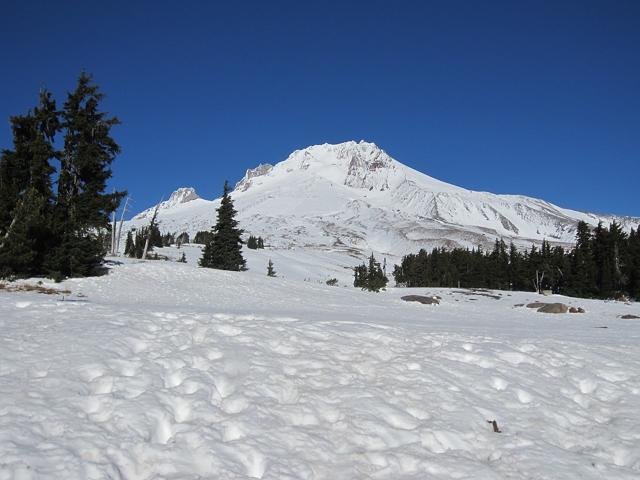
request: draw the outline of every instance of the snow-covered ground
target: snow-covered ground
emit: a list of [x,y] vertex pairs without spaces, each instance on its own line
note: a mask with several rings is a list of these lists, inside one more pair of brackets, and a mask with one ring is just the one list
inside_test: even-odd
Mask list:
[[[124,262],[104,277],[72,280],[51,287],[70,289],[70,296],[0,291],[0,479],[139,479],[252,478],[275,479],[461,479],[638,479],[640,470],[640,321],[619,319],[622,314],[640,315],[640,305],[550,297],[588,310],[586,314],[543,314],[516,305],[541,298],[531,293],[498,292],[499,299],[457,290],[393,289],[379,294],[297,280],[291,271],[284,279],[265,276],[267,251],[251,253],[249,272],[237,273],[208,270],[173,262]],[[443,297],[440,306],[409,304],[399,298],[408,293],[429,293]],[[273,260],[278,271],[287,272],[284,256]],[[495,433],[487,420],[496,420],[502,433]]]

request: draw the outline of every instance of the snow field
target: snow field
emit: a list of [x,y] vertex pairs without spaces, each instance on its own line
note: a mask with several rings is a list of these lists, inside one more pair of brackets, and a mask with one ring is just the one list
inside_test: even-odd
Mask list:
[[[117,265],[108,276],[63,282],[75,294],[70,298],[23,293],[0,293],[0,479],[27,478],[146,479],[157,478],[370,479],[637,478],[640,473],[640,323],[616,318],[622,313],[638,313],[638,306],[559,298],[586,307],[586,315],[546,315],[512,305],[537,298],[534,294],[502,292],[500,300],[443,289],[428,290],[444,298],[439,306],[408,304],[398,299],[409,291],[393,289],[380,295],[304,282],[268,278],[262,273],[217,272],[169,262],[148,262]],[[496,419],[502,433],[495,433],[487,421]]]

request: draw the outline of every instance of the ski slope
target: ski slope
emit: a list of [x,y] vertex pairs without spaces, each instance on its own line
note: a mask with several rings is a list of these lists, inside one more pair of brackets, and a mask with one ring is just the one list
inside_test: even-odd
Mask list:
[[[640,305],[553,297],[549,300],[585,307],[587,314],[546,315],[515,305],[541,299],[533,293],[505,292],[475,292],[441,289],[393,289],[376,294],[304,280],[304,272],[289,271],[282,258],[273,263],[287,278],[268,278],[265,274],[269,249],[250,253],[249,272],[237,273],[195,268],[195,250],[190,251],[188,264],[154,261],[113,264],[108,276],[71,280],[46,286],[71,290],[71,294],[48,295],[0,290],[0,479],[426,479],[567,479],[638,479],[640,467],[640,321],[619,319],[622,314],[640,315]],[[399,298],[408,293],[440,295],[441,305],[408,304]],[[313,257],[303,257],[295,263],[313,269]],[[487,420],[496,420],[502,433],[495,433]]]

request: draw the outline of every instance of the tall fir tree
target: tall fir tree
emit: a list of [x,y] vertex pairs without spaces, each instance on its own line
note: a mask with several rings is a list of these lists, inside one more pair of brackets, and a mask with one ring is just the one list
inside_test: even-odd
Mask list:
[[248,249],[257,249],[258,247],[258,240],[255,236],[251,235],[250,235],[246,243]]
[[388,280],[384,274],[381,267],[380,263],[376,261],[375,257],[372,253],[369,259],[369,264],[367,272],[367,289],[371,291],[377,292],[381,289],[386,287]]
[[14,151],[5,150],[0,157],[0,276],[41,274],[44,260],[49,251],[50,242],[52,238],[50,220],[53,193],[51,178],[55,170],[51,163],[58,156],[53,143],[59,128],[59,122],[55,102],[48,91],[42,90],[40,94],[39,105],[26,115],[13,117],[9,120],[12,126]]
[[591,229],[586,222],[582,221],[577,223],[576,236],[576,243],[570,257],[570,266],[567,290],[567,294],[578,296],[591,296],[595,295],[597,291],[596,282],[596,268],[593,250]]
[[130,257],[135,255],[135,246],[133,238],[132,233],[130,230],[127,234],[125,245],[124,255],[126,256],[130,256]]
[[[379,262],[377,262],[373,254],[373,252],[369,258],[368,265],[364,263],[361,265],[354,267],[354,287],[358,287],[364,290],[377,292],[381,289],[385,287],[388,282],[387,278],[384,274]],[[396,281],[398,281],[398,277],[396,277]]]
[[274,265],[271,259],[269,259],[267,267],[267,276],[272,277],[276,277],[276,272],[274,268]]
[[635,231],[632,228],[628,238],[628,261],[625,270],[625,274],[627,281],[627,287],[629,295],[637,300],[640,300],[640,226]]
[[212,230],[212,239],[205,247],[199,263],[202,267],[236,271],[246,270],[246,262],[242,255],[242,244],[241,235],[243,231],[237,227],[238,223],[235,217],[237,213],[233,205],[233,202],[230,196],[230,188],[227,181],[225,181],[222,200],[220,206],[217,210],[217,221]]
[[112,174],[111,165],[121,149],[111,136],[111,128],[118,124],[119,120],[100,110],[99,105],[104,97],[87,73],[81,73],[75,90],[69,93],[62,112],[62,125],[65,131],[63,152],[61,152],[57,199],[54,211],[54,226],[57,243],[53,248],[47,263],[48,269],[58,278],[89,275],[101,264],[105,253],[102,238],[109,227],[109,214],[116,209],[125,192],[105,193],[106,183]]

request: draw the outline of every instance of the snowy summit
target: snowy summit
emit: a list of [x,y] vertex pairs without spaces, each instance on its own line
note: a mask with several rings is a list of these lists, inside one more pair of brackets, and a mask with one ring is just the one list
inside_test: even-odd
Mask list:
[[[311,146],[294,152],[285,160],[274,165],[262,164],[246,172],[232,194],[242,228],[267,240],[270,245],[285,248],[342,249],[360,254],[372,251],[397,257],[424,248],[439,246],[490,247],[497,238],[525,247],[545,240],[564,245],[574,243],[576,223],[581,220],[595,226],[600,220],[607,224],[616,219],[627,230],[640,224],[640,219],[583,213],[562,208],[542,200],[516,195],[503,195],[472,191],[434,179],[399,162],[373,143],[350,141],[334,145],[328,144]],[[184,231],[191,234],[211,227],[218,201],[201,200],[192,189],[181,189],[173,193],[169,201],[161,204],[159,222],[161,230],[178,234]],[[153,211],[153,207],[133,218],[128,227],[143,226]]]

